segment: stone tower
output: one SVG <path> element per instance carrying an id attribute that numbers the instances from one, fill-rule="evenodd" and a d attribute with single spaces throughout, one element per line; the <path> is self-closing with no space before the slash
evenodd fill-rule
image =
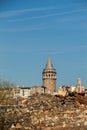
<path id="1" fill-rule="evenodd" d="M 78 78 L 76 87 L 75 91 L 78 93 L 83 93 L 84 92 L 84 88 L 81 82 L 80 78 Z"/>
<path id="2" fill-rule="evenodd" d="M 51 61 L 51 59 L 49 56 L 48 59 L 45 69 L 43 69 L 42 77 L 43 81 L 43 86 L 48 87 L 46 88 L 52 92 L 55 92 L 56 90 L 56 70 L 55 70 Z"/>

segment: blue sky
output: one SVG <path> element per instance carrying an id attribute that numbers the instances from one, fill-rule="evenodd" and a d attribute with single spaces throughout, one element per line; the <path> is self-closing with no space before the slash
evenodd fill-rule
<path id="1" fill-rule="evenodd" d="M 7 80 L 18 85 L 30 86 L 37 85 L 42 85 L 42 72 L 45 67 L 48 57 L 50 54 L 55 70 L 56 68 L 57 74 L 57 88 L 61 85 L 76 85 L 77 81 L 77 78 L 80 77 L 84 86 L 87 88 L 87 4 L 86 0 L 60 0 L 62 1 L 56 0 L 14 0 L 16 1 L 8 0 L 2 0 L 4 1 L 0 1 L 0 79 L 5 80 Z"/>

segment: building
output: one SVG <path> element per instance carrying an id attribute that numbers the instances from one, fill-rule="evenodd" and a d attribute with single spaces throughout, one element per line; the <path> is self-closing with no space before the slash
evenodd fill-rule
<path id="1" fill-rule="evenodd" d="M 15 88 L 14 89 L 14 97 L 21 97 L 26 98 L 31 95 L 30 90 L 30 88 L 28 87 L 17 87 Z"/>
<path id="2" fill-rule="evenodd" d="M 75 92 L 80 94 L 85 93 L 85 90 L 81 82 L 81 80 L 82 79 L 78 78 L 76 88 L 75 87 Z"/>
<path id="3" fill-rule="evenodd" d="M 46 87 L 42 86 L 32 86 L 31 89 L 31 95 L 36 94 L 43 94 L 47 92 L 47 91 Z"/>
<path id="4" fill-rule="evenodd" d="M 84 87 L 81 82 L 80 78 L 78 78 L 76 86 L 64 86 L 66 85 L 60 86 L 60 88 L 58 90 L 58 95 L 61 96 L 66 96 L 71 93 L 77 93 L 83 95 L 87 95 L 87 93 L 85 89 L 84 88 Z"/>
<path id="5" fill-rule="evenodd" d="M 14 97 L 18 97 L 27 98 L 30 96 L 34 95 L 35 94 L 41 94 L 50 93 L 50 92 L 46 87 L 42 86 L 38 86 L 26 87 L 21 87 L 17 86 L 17 87 L 13 89 Z"/>
<path id="6" fill-rule="evenodd" d="M 60 86 L 58 90 L 58 94 L 59 96 L 63 96 L 64 97 L 69 95 L 69 94 L 74 92 L 75 88 L 74 86 L 70 86 L 62 85 L 64 86 Z"/>
<path id="7" fill-rule="evenodd" d="M 87 89 L 85 89 L 85 96 L 87 96 Z"/>
<path id="8" fill-rule="evenodd" d="M 45 69 L 44 68 L 42 74 L 43 86 L 44 86 L 51 92 L 55 92 L 56 90 L 56 70 L 55 70 L 51 61 L 51 59 L 49 56 L 48 59 Z"/>
<path id="9" fill-rule="evenodd" d="M 67 94 L 66 86 L 60 86 L 60 88 L 58 90 L 58 96 L 63 96 L 64 98 Z"/>

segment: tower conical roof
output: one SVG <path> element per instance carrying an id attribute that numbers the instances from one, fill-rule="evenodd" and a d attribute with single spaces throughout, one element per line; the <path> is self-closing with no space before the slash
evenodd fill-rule
<path id="1" fill-rule="evenodd" d="M 52 69 L 50 70 L 54 69 L 53 64 L 52 64 L 50 56 L 49 55 L 48 59 L 45 69 Z"/>
<path id="2" fill-rule="evenodd" d="M 77 84 L 81 85 L 82 83 L 81 84 L 81 79 L 79 78 L 78 77 Z"/>

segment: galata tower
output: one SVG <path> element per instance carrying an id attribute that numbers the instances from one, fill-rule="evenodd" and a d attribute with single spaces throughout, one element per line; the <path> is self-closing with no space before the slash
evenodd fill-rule
<path id="1" fill-rule="evenodd" d="M 53 92 L 57 91 L 56 90 L 56 70 L 55 70 L 51 61 L 51 59 L 49 55 L 48 59 L 45 69 L 43 69 L 42 78 L 43 82 L 43 86 L 47 87 L 47 89 Z"/>

